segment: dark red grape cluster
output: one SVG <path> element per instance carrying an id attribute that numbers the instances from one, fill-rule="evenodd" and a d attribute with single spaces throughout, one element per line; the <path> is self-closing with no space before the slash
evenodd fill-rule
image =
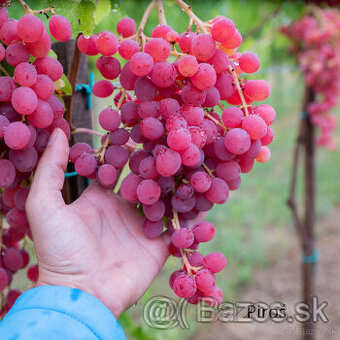
<path id="1" fill-rule="evenodd" d="M 51 38 L 42 21 L 36 16 L 32 14 L 26 14 L 18 20 L 10 19 L 6 7 L 0 7 L 0 53 L 1 71 L 4 75 L 0 77 L 0 293 L 6 299 L 0 299 L 0 316 L 9 310 L 21 292 L 10 288 L 12 276 L 18 271 L 27 267 L 30 260 L 29 255 L 25 249 L 26 238 L 32 238 L 25 211 L 25 202 L 29 192 L 29 186 L 38 161 L 46 146 L 51 132 L 56 127 L 62 128 L 66 135 L 70 137 L 70 129 L 67 122 L 63 117 L 64 111 L 64 105 L 55 94 L 55 83 L 63 76 L 63 68 L 59 61 L 48 55 L 51 48 Z M 61 41 L 68 41 L 72 35 L 72 27 L 65 17 L 53 14 L 49 21 L 49 30 L 53 37 Z M 28 268 L 27 275 L 32 282 L 36 282 L 38 278 L 38 267 L 34 265 Z M 3 220 L 1 215 L 6 216 L 6 228 Z M 4 68 L 5 60 L 10 67 Z"/>
<path id="2" fill-rule="evenodd" d="M 143 230 L 148 238 L 157 238 L 165 231 L 171 235 L 170 254 L 182 258 L 181 268 L 170 276 L 170 285 L 176 294 L 192 303 L 197 303 L 204 297 L 212 297 L 221 302 L 223 294 L 216 284 L 215 274 L 221 271 L 226 265 L 226 256 L 217 252 L 204 256 L 197 250 L 200 243 L 209 241 L 215 236 L 215 226 L 207 221 L 197 222 L 202 213 L 209 211 L 215 205 L 227 202 L 230 190 L 237 190 L 241 184 L 241 174 L 252 171 L 254 160 L 265 163 L 270 157 L 269 145 L 275 136 L 271 127 L 276 115 L 275 110 L 268 104 L 255 105 L 254 102 L 266 100 L 270 94 L 270 85 L 264 80 L 246 80 L 239 76 L 243 73 L 255 73 L 261 65 L 257 56 L 252 52 L 238 53 L 237 49 L 242 41 L 242 37 L 232 21 L 220 16 L 206 23 L 198 22 L 199 33 L 188 30 L 180 34 L 167 25 L 161 24 L 153 29 L 151 37 L 145 37 L 141 26 L 136 30 L 136 23 L 130 18 L 123 18 L 117 25 L 118 36 L 107 30 L 89 37 L 81 36 L 77 43 L 79 49 L 86 55 L 99 55 L 96 66 L 105 79 L 94 83 L 93 94 L 99 97 L 108 97 L 118 90 L 113 100 L 113 105 L 103 110 L 99 116 L 99 124 L 108 133 L 102 137 L 102 148 L 93 152 L 91 146 L 80 142 L 71 147 L 70 158 L 79 174 L 95 180 L 107 188 L 114 188 L 121 171 L 128 164 L 130 171 L 121 182 L 120 193 L 125 200 L 134 204 L 143 212 L 145 219 Z M 123 67 L 114 56 L 117 52 L 127 61 Z M 119 77 L 120 86 L 115 86 L 112 81 Z"/>
<path id="3" fill-rule="evenodd" d="M 338 100 L 340 93 L 340 36 L 339 32 L 340 22 L 340 18 L 338 10 L 329 9 L 313 8 L 312 12 L 306 15 L 297 21 L 293 22 L 288 26 L 282 27 L 282 31 L 291 41 L 290 51 L 297 56 L 298 62 L 301 69 L 304 74 L 305 81 L 308 86 L 313 89 L 315 96 L 314 102 L 310 103 L 307 110 L 313 124 L 320 128 L 320 135 L 317 140 L 317 144 L 321 145 L 333 150 L 336 149 L 336 142 L 333 136 L 336 130 L 337 124 L 337 117 L 331 113 L 332 109 L 338 104 Z"/>

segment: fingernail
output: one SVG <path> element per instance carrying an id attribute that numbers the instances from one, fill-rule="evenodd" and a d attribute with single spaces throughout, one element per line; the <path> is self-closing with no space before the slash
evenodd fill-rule
<path id="1" fill-rule="evenodd" d="M 58 130 L 60 129 L 56 128 L 58 129 L 55 129 L 50 137 L 49 141 L 47 145 L 48 146 L 52 145 L 56 139 L 58 134 Z"/>

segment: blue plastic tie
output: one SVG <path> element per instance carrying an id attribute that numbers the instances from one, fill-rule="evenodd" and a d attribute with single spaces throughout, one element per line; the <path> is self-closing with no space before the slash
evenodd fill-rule
<path id="1" fill-rule="evenodd" d="M 319 249 L 315 248 L 314 247 L 313 253 L 310 255 L 303 255 L 302 257 L 302 261 L 305 263 L 314 263 L 318 262 L 320 256 L 320 252 Z"/>
<path id="2" fill-rule="evenodd" d="M 78 173 L 74 171 L 75 172 L 65 173 L 64 176 L 66 178 L 74 177 L 78 175 Z"/>
<path id="3" fill-rule="evenodd" d="M 92 88 L 94 84 L 94 73 L 91 72 L 89 75 L 89 84 L 77 84 L 76 87 L 76 92 L 80 91 L 85 90 L 87 98 L 87 109 L 90 110 L 92 109 Z"/>
<path id="4" fill-rule="evenodd" d="M 301 114 L 301 118 L 303 119 L 307 119 L 308 118 L 308 114 L 304 111 L 302 111 Z"/>

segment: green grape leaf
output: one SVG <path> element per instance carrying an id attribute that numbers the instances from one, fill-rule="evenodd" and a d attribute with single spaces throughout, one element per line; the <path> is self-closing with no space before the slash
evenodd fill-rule
<path id="1" fill-rule="evenodd" d="M 95 17 L 95 23 L 98 24 L 106 17 L 111 14 L 111 5 L 110 0 L 100 0 L 102 1 L 98 1 L 96 8 Z"/>

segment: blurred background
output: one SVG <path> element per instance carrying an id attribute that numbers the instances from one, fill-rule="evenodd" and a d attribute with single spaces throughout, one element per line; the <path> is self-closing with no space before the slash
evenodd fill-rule
<path id="1" fill-rule="evenodd" d="M 272 94 L 267 102 L 275 108 L 278 116 L 274 124 L 275 139 L 271 147 L 272 159 L 264 164 L 257 163 L 251 173 L 243 175 L 241 189 L 232 193 L 226 205 L 216 206 L 206 218 L 217 226 L 217 237 L 207 245 L 202 246 L 201 252 L 221 251 L 225 254 L 229 262 L 227 268 L 218 278 L 218 284 L 222 288 L 226 301 L 264 301 L 268 303 L 282 300 L 290 311 L 296 302 L 300 301 L 300 273 L 301 255 L 291 216 L 285 202 L 288 196 L 293 153 L 302 103 L 304 80 L 294 57 L 288 51 L 289 42 L 280 32 L 280 27 L 302 16 L 308 6 L 305 1 L 235 0 L 218 0 L 213 1 L 187 0 L 195 12 L 204 22 L 220 14 L 232 19 L 243 36 L 240 52 L 251 51 L 257 53 L 261 61 L 260 71 L 248 78 L 268 80 L 272 88 Z M 340 216 L 340 153 L 321 148 L 317 148 L 317 241 L 321 256 L 317 268 L 317 296 L 329 303 L 326 312 L 331 321 L 327 324 L 320 324 L 317 339 L 339 339 L 340 309 L 340 272 L 338 268 L 340 240 L 339 222 Z M 178 328 L 168 330 L 155 330 L 148 327 L 141 318 L 144 303 L 153 295 L 164 295 L 176 298 L 168 285 L 168 275 L 178 267 L 178 258 L 170 258 L 162 272 L 140 302 L 121 316 L 120 321 L 128 336 L 133 339 L 265 339 L 296 339 L 300 337 L 301 324 L 277 324 L 270 321 L 264 324 L 230 324 L 218 322 L 207 324 L 196 323 L 195 306 L 188 306 L 189 331 Z M 149 1 L 131 0 L 111 1 L 98 0 L 96 18 L 86 24 L 94 27 L 94 33 L 110 28 L 114 33 L 117 22 L 124 16 L 130 16 L 138 23 Z M 167 22 L 178 32 L 184 32 L 188 23 L 187 16 L 170 0 L 164 3 Z M 73 1 L 28 1 L 32 8 L 42 8 L 51 3 L 56 6 L 56 12 L 69 18 L 72 14 Z M 112 98 L 107 101 L 93 99 L 94 106 L 92 112 L 93 129 L 98 130 L 97 116 L 104 107 L 112 103 Z M 151 15 L 146 28 L 146 35 L 150 36 L 152 28 L 158 23 L 156 12 Z M 96 81 L 100 79 L 100 75 L 95 69 L 95 57 L 89 59 L 90 72 L 94 72 Z M 12 16 L 21 14 L 22 9 L 14 3 L 9 10 Z M 298 199 L 302 199 L 302 185 L 298 185 Z M 339 116 L 340 106 L 333 111 Z M 330 334 L 332 327 L 336 334 Z M 299 173 L 300 181 L 304 174 Z M 95 145 L 101 141 L 94 140 Z"/>

